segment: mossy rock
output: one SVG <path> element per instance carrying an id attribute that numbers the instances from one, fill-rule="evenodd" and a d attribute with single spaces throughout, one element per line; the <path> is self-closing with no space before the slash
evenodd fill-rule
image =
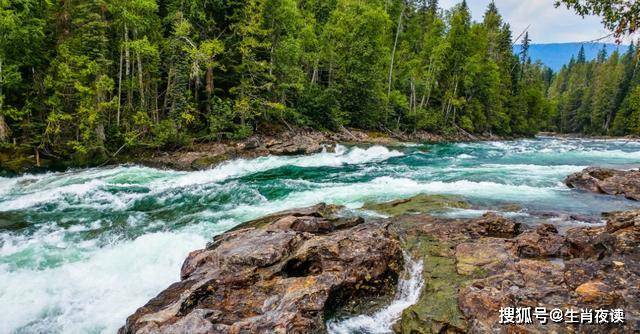
<path id="1" fill-rule="evenodd" d="M 205 156 L 194 160 L 191 164 L 192 169 L 197 170 L 205 170 L 216 166 L 232 158 L 227 154 L 221 154 L 215 155 Z"/>
<path id="2" fill-rule="evenodd" d="M 406 249 L 414 256 L 423 260 L 423 270 L 424 286 L 420 297 L 417 303 L 403 311 L 401 318 L 395 329 L 399 333 L 405 334 L 428 333 L 461 333 L 466 332 L 468 326 L 465 318 L 458 306 L 458 293 L 459 289 L 469 283 L 472 278 L 458 274 L 454 255 L 450 245 L 439 241 L 429 236 L 411 236 L 405 243 Z"/>
<path id="3" fill-rule="evenodd" d="M 445 212 L 454 209 L 467 209 L 472 206 L 463 198 L 459 196 L 449 195 L 432 195 L 422 194 L 411 198 L 382 203 L 366 203 L 362 209 L 374 211 L 391 216 L 397 216 L 407 214 L 413 214 L 430 213 Z"/>

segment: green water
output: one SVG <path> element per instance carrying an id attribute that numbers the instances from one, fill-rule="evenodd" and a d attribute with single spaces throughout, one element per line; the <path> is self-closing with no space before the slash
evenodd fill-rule
<path id="1" fill-rule="evenodd" d="M 640 167 L 640 142 L 540 139 L 534 140 L 461 144 L 423 145 L 409 144 L 397 147 L 338 148 L 337 152 L 300 157 L 270 157 L 229 162 L 211 170 L 196 172 L 179 172 L 131 166 L 92 169 L 0 179 L 0 306 L 0 333 L 113 333 L 133 311 L 179 278 L 179 267 L 189 251 L 203 247 L 210 238 L 246 220 L 281 210 L 324 202 L 342 204 L 356 211 L 365 202 L 398 199 L 422 193 L 463 195 L 474 204 L 474 209 L 451 212 L 450 216 L 477 216 L 489 209 L 499 210 L 506 203 L 517 203 L 524 209 L 514 215 L 533 221 L 541 212 L 572 213 L 597 217 L 601 212 L 634 208 L 639 204 L 624 199 L 590 194 L 568 189 L 561 183 L 564 177 L 587 166 L 609 166 L 619 168 Z M 558 220 L 557 224 L 567 227 L 587 224 L 579 221 Z"/>

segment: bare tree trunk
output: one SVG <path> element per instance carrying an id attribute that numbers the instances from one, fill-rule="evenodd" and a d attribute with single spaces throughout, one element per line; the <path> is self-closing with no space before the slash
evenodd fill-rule
<path id="1" fill-rule="evenodd" d="M 141 57 L 139 52 L 137 52 L 138 74 L 139 85 L 140 101 L 140 105 L 143 110 L 144 110 L 146 106 L 145 91 L 143 69 Z"/>
<path id="2" fill-rule="evenodd" d="M 415 106 L 414 102 L 415 100 L 415 85 L 413 79 L 414 78 L 411 78 L 410 83 L 410 91 L 409 110 L 411 114 L 414 110 Z"/>
<path id="3" fill-rule="evenodd" d="M 318 78 L 318 64 L 317 60 L 314 64 L 311 81 L 312 84 L 315 84 L 317 82 Z"/>
<path id="4" fill-rule="evenodd" d="M 0 115 L 0 142 L 3 142 L 7 140 L 8 139 L 11 132 L 10 129 L 7 124 L 3 115 Z"/>
<path id="5" fill-rule="evenodd" d="M 123 64 L 123 48 L 121 45 L 120 54 L 120 62 L 119 66 L 118 83 L 118 98 L 117 105 L 118 103 L 116 121 L 118 129 L 120 127 L 121 107 L 122 84 Z"/>
<path id="6" fill-rule="evenodd" d="M 394 45 L 392 50 L 390 63 L 390 67 L 388 79 L 388 95 L 390 95 L 391 90 L 392 80 L 394 65 L 394 59 L 398 41 L 401 28 L 402 20 L 406 6 L 405 2 L 404 4 L 403 2 L 403 7 L 399 16 L 398 21 L 397 29 L 395 37 Z"/>
<path id="7" fill-rule="evenodd" d="M 156 124 L 159 122 L 159 116 L 158 109 L 159 105 L 158 100 L 159 97 L 158 92 L 158 84 L 155 82 L 153 82 L 154 100 L 153 98 L 154 104 L 153 108 L 154 114 L 154 120 Z"/>
<path id="8" fill-rule="evenodd" d="M 0 142 L 3 142 L 8 139 L 8 138 L 10 134 L 10 129 L 7 124 L 5 120 L 4 115 L 0 114 Z M 2 111 L 3 107 L 3 95 L 2 97 L 3 91 L 3 59 L 0 58 L 0 112 Z"/>
<path id="9" fill-rule="evenodd" d="M 207 113 L 211 113 L 211 105 L 210 103 L 214 88 L 213 73 L 213 67 L 210 65 L 207 66 L 206 76 L 205 81 L 206 79 L 206 86 L 205 88 L 207 101 L 206 105 L 206 109 Z"/>
<path id="10" fill-rule="evenodd" d="M 168 107 L 168 103 L 171 90 L 172 79 L 173 71 L 173 67 L 170 67 L 168 72 L 167 79 L 167 83 L 164 100 L 163 105 L 163 109 L 166 113 Z"/>
<path id="11" fill-rule="evenodd" d="M 130 78 L 131 70 L 131 65 L 130 56 L 128 30 L 127 26 L 125 24 L 125 75 L 129 83 Z M 133 104 L 132 99 L 132 88 L 130 82 L 128 86 L 127 93 L 127 103 L 129 108 L 131 108 Z"/>
<path id="12" fill-rule="evenodd" d="M 433 62 L 430 62 L 429 67 L 427 71 L 427 80 L 420 104 L 420 108 L 422 108 L 429 103 L 431 92 L 431 82 L 432 72 Z"/>

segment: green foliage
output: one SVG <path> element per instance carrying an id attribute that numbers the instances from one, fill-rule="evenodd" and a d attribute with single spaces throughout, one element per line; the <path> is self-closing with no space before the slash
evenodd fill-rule
<path id="1" fill-rule="evenodd" d="M 626 53 L 622 54 L 615 52 L 607 58 L 606 54 L 602 54 L 594 60 L 589 62 L 580 57 L 561 70 L 553 81 L 549 90 L 549 97 L 556 109 L 551 118 L 553 123 L 552 128 L 562 132 L 580 132 L 599 135 L 618 135 L 637 134 L 635 130 L 637 121 L 634 117 L 635 102 L 634 98 L 640 83 L 640 77 L 637 70 L 638 66 L 637 49 L 632 45 Z"/>
<path id="2" fill-rule="evenodd" d="M 53 157 L 91 159 L 136 147 L 174 148 L 198 140 L 239 139 L 264 130 L 301 126 L 337 130 L 345 126 L 388 131 L 429 131 L 443 133 L 469 132 L 482 134 L 525 135 L 554 126 L 550 114 L 557 104 L 560 115 L 565 115 L 565 98 L 548 103 L 544 94 L 551 79 L 548 69 L 512 54 L 511 30 L 491 3 L 481 23 L 474 23 L 465 2 L 446 13 L 438 9 L 437 1 L 371 0 L 201 0 L 78 0 L 72 1 L 0 0 L 0 140 L 38 148 Z M 633 100 L 611 92 L 611 84 L 620 78 L 627 81 L 627 59 L 613 64 L 619 76 L 600 82 L 592 95 L 595 111 L 589 117 L 605 124 L 612 108 L 625 103 L 628 115 L 634 115 Z M 572 84 L 588 74 L 585 70 L 575 74 L 561 73 L 557 79 Z M 581 107 L 585 91 L 577 90 L 566 98 Z"/>

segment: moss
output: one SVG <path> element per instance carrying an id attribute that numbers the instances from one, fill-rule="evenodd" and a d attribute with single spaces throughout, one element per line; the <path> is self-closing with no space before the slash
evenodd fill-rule
<path id="1" fill-rule="evenodd" d="M 459 290 L 469 284 L 474 279 L 487 274 L 479 271 L 468 276 L 459 274 L 457 270 L 457 264 L 454 251 L 454 244 L 441 241 L 427 234 L 411 234 L 404 237 L 403 244 L 404 249 L 415 258 L 421 258 L 423 262 L 423 270 L 424 286 L 419 299 L 417 303 L 404 310 L 400 320 L 395 327 L 396 332 L 404 334 L 431 333 L 462 333 L 467 331 L 468 325 L 463 313 L 459 308 L 458 299 Z"/>
<path id="2" fill-rule="evenodd" d="M 211 168 L 221 163 L 230 159 L 231 157 L 226 154 L 218 154 L 220 155 L 215 155 L 202 157 L 197 159 L 192 162 L 191 167 L 195 170 L 202 170 Z"/>
<path id="3" fill-rule="evenodd" d="M 423 275 L 425 282 L 424 287 L 418 302 L 404 311 L 400 323 L 400 333 L 441 333 L 449 331 L 465 331 L 467 327 L 466 321 L 458 306 L 458 289 L 467 282 L 468 278 L 462 276 L 457 273 L 455 260 L 450 253 L 449 245 L 441 243 L 427 236 L 419 236 L 408 242 L 408 248 L 415 254 L 423 258 L 424 264 Z"/>
<path id="4" fill-rule="evenodd" d="M 470 204 L 461 197 L 460 196 L 446 195 L 429 195 L 423 194 L 407 199 L 394 201 L 383 203 L 366 203 L 362 209 L 374 211 L 391 216 L 397 216 L 405 214 L 414 214 L 427 213 L 442 212 L 450 210 L 454 208 L 460 208 L 465 209 L 470 208 Z"/>

